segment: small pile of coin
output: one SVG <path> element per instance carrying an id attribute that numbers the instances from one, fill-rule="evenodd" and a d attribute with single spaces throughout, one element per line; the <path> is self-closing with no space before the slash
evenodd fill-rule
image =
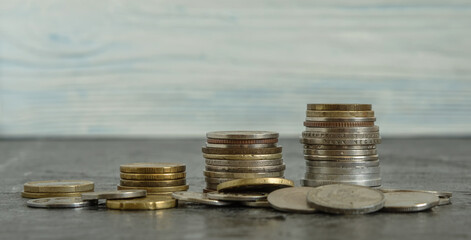
<path id="1" fill-rule="evenodd" d="M 40 198 L 63 197 L 80 197 L 82 193 L 87 192 L 94 192 L 94 183 L 90 181 L 78 180 L 49 180 L 47 181 L 40 181 L 28 182 L 24 184 L 24 191 L 20 194 L 25 198 Z"/>
<path id="2" fill-rule="evenodd" d="M 155 195 L 170 194 L 177 191 L 186 191 L 189 187 L 186 183 L 186 167 L 184 164 L 170 163 L 133 163 L 131 164 L 125 164 L 120 166 L 120 183 L 117 187 L 118 190 L 125 190 L 142 189 L 147 191 L 147 195 Z"/>
<path id="3" fill-rule="evenodd" d="M 304 125 L 307 129 L 302 134 L 301 143 L 304 143 L 304 157 L 307 165 L 306 170 L 305 179 L 300 181 L 303 186 L 312 186 L 312 187 L 335 183 L 345 183 L 366 186 L 380 186 L 381 182 L 379 160 L 376 147 L 381 141 L 379 133 L 379 127 L 374 125 L 375 119 L 371 104 L 308 104 Z"/>
<path id="4" fill-rule="evenodd" d="M 236 179 L 257 178 L 283 177 L 285 168 L 282 157 L 282 148 L 277 145 L 279 134 L 275 132 L 263 131 L 220 131 L 216 132 L 208 132 L 206 146 L 202 148 L 203 156 L 206 162 L 206 167 L 204 173 L 206 184 L 205 192 L 216 191 L 218 184 Z"/>

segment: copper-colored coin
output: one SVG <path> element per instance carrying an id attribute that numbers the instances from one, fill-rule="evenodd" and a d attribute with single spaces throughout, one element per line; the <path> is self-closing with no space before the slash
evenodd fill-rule
<path id="1" fill-rule="evenodd" d="M 165 187 L 176 186 L 185 185 L 186 183 L 186 179 L 167 180 L 151 181 L 143 181 L 129 180 L 121 179 L 120 182 L 121 186 L 140 187 Z"/>
<path id="2" fill-rule="evenodd" d="M 282 151 L 282 147 L 266 148 L 212 148 L 202 147 L 202 152 L 208 154 L 272 154 L 281 153 Z"/>
<path id="3" fill-rule="evenodd" d="M 186 168 L 187 167 L 183 164 L 175 163 L 162 163 L 157 162 L 153 163 L 138 163 L 124 164 L 120 166 L 120 171 L 124 173 L 131 173 L 152 174 L 169 173 L 184 172 Z"/>
<path id="4" fill-rule="evenodd" d="M 277 143 L 278 141 L 278 139 L 277 138 L 265 139 L 218 139 L 208 138 L 207 141 L 207 143 L 216 144 L 264 144 Z"/>
<path id="5" fill-rule="evenodd" d="M 315 111 L 310 110 L 306 111 L 306 117 L 374 117 L 374 111 Z"/>
<path id="6" fill-rule="evenodd" d="M 309 110 L 324 111 L 371 111 L 372 109 L 372 105 L 370 104 L 307 104 L 307 109 Z"/>
<path id="7" fill-rule="evenodd" d="M 132 180 L 144 181 L 151 180 L 168 180 L 181 179 L 186 177 L 186 173 L 184 172 L 180 172 L 176 173 L 172 173 L 152 174 L 140 174 L 124 173 L 120 173 L 120 175 L 121 179 Z"/>
<path id="8" fill-rule="evenodd" d="M 318 127 L 322 128 L 329 127 L 335 128 L 344 127 L 367 127 L 374 126 L 374 122 L 315 122 L 305 121 L 304 124 L 304 126 L 309 127 Z"/>

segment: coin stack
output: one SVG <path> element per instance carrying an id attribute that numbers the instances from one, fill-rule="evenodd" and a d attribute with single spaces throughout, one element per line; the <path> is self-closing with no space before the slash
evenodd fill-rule
<path id="1" fill-rule="evenodd" d="M 221 131 L 217 132 L 208 132 L 206 146 L 202 148 L 203 156 L 206 160 L 206 167 L 204 172 L 206 183 L 206 187 L 203 192 L 217 191 L 217 184 L 236 179 L 255 178 L 283 177 L 285 168 L 282 157 L 282 148 L 277 145 L 279 134 L 275 132 L 263 131 Z"/>
<path id="2" fill-rule="evenodd" d="M 305 179 L 301 180 L 301 185 L 314 187 L 327 184 L 338 183 L 343 183 L 367 186 L 380 186 L 381 182 L 379 162 L 376 147 L 381 141 L 379 133 L 379 127 L 374 125 L 375 119 L 371 104 L 308 104 L 304 125 L 307 129 L 302 134 L 301 143 L 304 143 L 304 157 L 307 165 Z"/>
<path id="3" fill-rule="evenodd" d="M 46 181 L 41 181 L 29 182 L 24 184 L 24 190 L 22 193 L 22 197 L 27 198 L 41 198 L 64 197 L 80 197 L 82 193 L 86 192 L 90 192 L 94 191 L 94 183 L 90 181 L 78 180 L 50 180 Z"/>
<path id="4" fill-rule="evenodd" d="M 170 163 L 133 163 L 131 164 L 125 164 L 120 166 L 120 178 L 121 176 L 120 185 L 116 188 L 119 190 L 123 190 L 140 189 L 147 190 L 147 195 L 155 195 L 170 194 L 177 191 L 186 191 L 189 187 L 186 183 L 186 172 L 185 174 L 186 167 L 184 164 Z"/>

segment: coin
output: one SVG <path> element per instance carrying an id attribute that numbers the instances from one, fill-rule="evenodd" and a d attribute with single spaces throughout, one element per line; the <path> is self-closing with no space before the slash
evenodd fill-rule
<path id="1" fill-rule="evenodd" d="M 273 144 L 278 142 L 278 140 L 277 138 L 267 139 L 216 139 L 208 138 L 206 143 L 215 144 L 260 144 Z"/>
<path id="2" fill-rule="evenodd" d="M 239 179 L 225 182 L 218 185 L 217 188 L 218 191 L 227 192 L 235 192 L 233 191 L 242 192 L 252 191 L 263 192 L 270 192 L 276 189 L 287 187 L 291 187 L 294 186 L 293 181 L 287 179 L 281 178 L 272 178 L 266 177 L 268 178 L 253 178 Z"/>
<path id="3" fill-rule="evenodd" d="M 99 204 L 98 203 L 97 201 L 84 201 L 79 197 L 56 197 L 52 198 L 42 198 L 34 199 L 27 201 L 27 207 L 42 208 L 77 208 L 95 205 Z"/>
<path id="4" fill-rule="evenodd" d="M 374 126 L 374 122 L 319 122 L 309 121 L 305 121 L 304 124 L 305 127 L 317 127 L 322 128 L 329 127 L 336 128 L 357 127 L 369 127 Z"/>
<path id="5" fill-rule="evenodd" d="M 258 208 L 270 208 L 271 206 L 268 201 L 264 200 L 261 200 L 257 201 L 251 201 L 239 202 L 240 205 L 249 207 Z"/>
<path id="6" fill-rule="evenodd" d="M 206 189 L 210 189 L 217 190 L 217 188 L 218 184 L 216 183 L 208 183 L 207 181 L 206 185 Z"/>
<path id="7" fill-rule="evenodd" d="M 124 210 L 152 210 L 172 208 L 176 206 L 176 200 L 169 196 L 148 196 L 143 198 L 126 199 L 116 200 L 107 200 L 106 203 L 107 208 L 113 209 Z"/>
<path id="8" fill-rule="evenodd" d="M 307 197 L 308 205 L 320 211 L 336 214 L 363 214 L 377 211 L 383 207 L 385 203 L 385 195 L 380 191 L 366 187 L 342 184 L 334 184 L 317 187 L 307 193 Z"/>
<path id="9" fill-rule="evenodd" d="M 415 190 L 397 189 L 378 189 L 384 193 L 395 192 L 420 192 L 431 193 L 436 195 L 441 198 L 451 198 L 452 196 L 452 192 L 439 191 L 429 190 Z"/>
<path id="10" fill-rule="evenodd" d="M 63 193 L 40 193 L 24 192 L 24 190 L 21 194 L 22 197 L 25 198 L 44 198 L 63 197 L 81 197 L 81 194 L 86 192 Z"/>
<path id="11" fill-rule="evenodd" d="M 146 180 L 170 180 L 181 179 L 186 177 L 186 173 L 184 172 L 179 172 L 177 173 L 172 173 L 152 174 L 140 174 L 124 173 L 120 173 L 120 175 L 121 179 L 132 180 L 141 180 L 139 181 Z"/>
<path id="12" fill-rule="evenodd" d="M 380 186 L 381 184 L 381 179 L 361 180 L 347 181 L 349 180 L 341 180 L 343 181 L 338 180 L 332 181 L 334 180 L 319 180 L 305 179 L 301 179 L 301 185 L 303 186 L 312 187 L 316 187 L 325 185 L 342 183 L 343 184 L 350 184 L 362 186 L 367 186 L 371 187 L 376 186 Z"/>
<path id="13" fill-rule="evenodd" d="M 69 193 L 89 191 L 93 191 L 94 187 L 94 183 L 90 181 L 78 180 L 50 180 L 48 181 L 40 181 L 28 182 L 24 184 L 24 191 L 31 193 Z"/>
<path id="14" fill-rule="evenodd" d="M 439 197 L 435 194 L 424 192 L 388 192 L 384 193 L 386 200 L 383 210 L 393 212 L 414 212 L 423 211 L 434 207 L 439 204 Z"/>
<path id="15" fill-rule="evenodd" d="M 216 144 L 206 143 L 206 147 L 208 148 L 212 148 L 231 149 L 247 149 L 266 148 L 276 148 L 277 146 L 277 144 L 276 143 L 272 144 Z"/>
<path id="16" fill-rule="evenodd" d="M 307 104 L 307 109 L 309 110 L 324 111 L 371 111 L 372 109 L 372 105 L 370 104 Z"/>
<path id="17" fill-rule="evenodd" d="M 281 211 L 288 212 L 307 213 L 311 213 L 316 212 L 316 209 L 308 205 L 307 200 L 307 196 L 308 192 L 314 188 L 308 187 L 289 187 L 280 189 L 274 191 L 269 194 L 267 199 L 271 206 L 276 209 Z"/>
<path id="18" fill-rule="evenodd" d="M 207 183 L 212 183 L 217 184 L 228 181 L 235 180 L 234 178 L 214 178 L 206 177 L 205 180 Z"/>
<path id="19" fill-rule="evenodd" d="M 210 192 L 212 193 L 207 193 L 208 198 L 213 199 L 224 201 L 249 201 L 266 200 L 268 194 L 263 192 L 258 193 L 256 192 L 227 193 L 221 192 Z"/>
<path id="20" fill-rule="evenodd" d="M 380 136 L 379 132 L 356 133 L 331 133 L 321 132 L 309 131 L 305 131 L 301 134 L 303 138 L 320 138 L 335 139 L 339 138 L 342 139 L 371 138 L 380 138 Z"/>
<path id="21" fill-rule="evenodd" d="M 306 117 L 306 121 L 315 122 L 372 122 L 376 121 L 376 118 L 374 117 Z"/>
<path id="22" fill-rule="evenodd" d="M 312 144 L 333 145 L 365 145 L 380 144 L 381 142 L 381 138 L 369 138 L 359 139 L 361 138 L 353 139 L 337 139 L 317 138 L 302 138 L 300 143 L 307 144 Z"/>
<path id="23" fill-rule="evenodd" d="M 358 146 L 352 145 L 315 145 L 305 144 L 304 147 L 305 150 L 313 149 L 324 150 L 363 150 L 376 149 L 376 145 L 356 145 Z"/>
<path id="24" fill-rule="evenodd" d="M 305 178 L 308 179 L 313 180 L 334 181 L 350 181 L 365 180 L 369 180 L 380 179 L 380 174 L 378 173 L 364 174 L 330 174 L 314 173 L 306 172 L 305 174 Z"/>
<path id="25" fill-rule="evenodd" d="M 134 163 L 130 164 L 125 164 L 120 166 L 120 171 L 124 173 L 131 173 L 152 174 L 169 173 L 184 172 L 186 168 L 187 167 L 183 164 L 169 163 Z"/>
<path id="26" fill-rule="evenodd" d="M 218 131 L 214 132 L 209 132 L 206 134 L 207 138 L 224 139 L 261 139 L 278 138 L 279 134 L 275 132 L 265 131 Z"/>
<path id="27" fill-rule="evenodd" d="M 282 177 L 284 173 L 284 171 L 276 172 L 253 173 L 238 173 L 222 172 L 204 171 L 204 175 L 207 177 L 216 178 L 234 178 L 238 179 L 247 178 L 257 178 L 276 177 Z"/>
<path id="28" fill-rule="evenodd" d="M 306 112 L 306 116 L 309 117 L 374 117 L 374 111 L 319 111 L 307 110 Z"/>
<path id="29" fill-rule="evenodd" d="M 206 193 L 188 192 L 174 192 L 173 194 L 172 192 L 172 197 L 180 201 L 199 203 L 207 205 L 222 206 L 232 205 L 234 203 L 226 201 L 221 201 L 213 199 L 208 198 L 207 194 Z"/>
<path id="30" fill-rule="evenodd" d="M 215 189 L 210 189 L 204 188 L 203 191 L 203 193 L 208 193 L 213 192 L 218 190 Z"/>
<path id="31" fill-rule="evenodd" d="M 378 154 L 376 149 L 362 150 L 325 150 L 309 149 L 305 149 L 304 152 L 305 155 L 315 155 L 334 156 L 359 156 L 370 155 L 374 155 Z"/>
<path id="32" fill-rule="evenodd" d="M 260 160 L 228 160 L 210 159 L 206 159 L 205 161 L 207 165 L 220 166 L 224 166 L 245 167 L 251 167 L 270 166 L 274 166 L 283 164 L 283 160 L 281 159 Z"/>
<path id="33" fill-rule="evenodd" d="M 266 148 L 210 148 L 202 147 L 202 151 L 203 153 L 212 154 L 270 154 L 281 153 L 282 151 L 282 147 Z"/>
<path id="34" fill-rule="evenodd" d="M 155 193 L 166 193 L 180 191 L 184 191 L 188 190 L 189 186 L 187 185 L 176 186 L 162 187 L 135 187 L 118 185 L 117 188 L 119 190 L 128 190 L 141 189 L 146 190 L 148 195 Z"/>
<path id="35" fill-rule="evenodd" d="M 145 181 L 127 180 L 121 179 L 120 181 L 120 185 L 122 186 L 141 187 L 167 187 L 185 185 L 186 183 L 186 179 L 167 180 L 149 181 Z"/>
<path id="36" fill-rule="evenodd" d="M 451 198 L 447 197 L 439 197 L 439 201 L 438 206 L 446 205 L 451 204 Z"/>
<path id="37" fill-rule="evenodd" d="M 120 191 L 106 191 L 94 192 L 82 193 L 81 199 L 84 200 L 90 200 L 109 199 L 123 199 L 132 198 L 145 197 L 147 194 L 146 190 L 122 190 Z"/>
<path id="38" fill-rule="evenodd" d="M 304 157 L 306 160 L 319 161 L 370 161 L 377 160 L 379 159 L 378 155 L 358 156 L 332 156 L 314 155 L 304 155 Z"/>
<path id="39" fill-rule="evenodd" d="M 379 176 L 380 170 L 379 166 L 377 167 L 359 167 L 349 168 L 321 167 L 307 167 L 307 171 L 308 173 L 317 174 L 339 174 L 343 175 L 346 174 L 378 174 Z"/>
<path id="40" fill-rule="evenodd" d="M 207 159 L 229 160 L 262 160 L 281 159 L 283 154 L 279 153 L 277 154 L 234 154 L 230 155 L 214 154 L 203 154 L 203 157 Z"/>
<path id="41" fill-rule="evenodd" d="M 254 173 L 271 172 L 275 172 L 284 171 L 286 167 L 285 166 L 283 163 L 282 165 L 272 166 L 252 167 L 238 167 L 218 166 L 206 165 L 206 171 L 224 172 L 228 172 L 249 173 Z"/>
<path id="42" fill-rule="evenodd" d="M 369 127 L 336 127 L 338 128 L 332 127 L 328 127 L 324 128 L 320 127 L 306 127 L 306 131 L 320 132 L 333 133 L 363 133 L 376 132 L 380 131 L 378 126 L 371 126 Z"/>
<path id="43" fill-rule="evenodd" d="M 379 160 L 369 161 L 352 161 L 354 162 L 342 161 L 339 162 L 335 161 L 313 161 L 307 160 L 306 163 L 307 167 L 327 167 L 338 168 L 342 168 L 371 167 L 378 167 L 379 165 Z"/>

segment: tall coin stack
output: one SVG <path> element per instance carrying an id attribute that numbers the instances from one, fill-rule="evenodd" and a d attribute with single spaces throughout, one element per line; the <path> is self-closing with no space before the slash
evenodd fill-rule
<path id="1" fill-rule="evenodd" d="M 217 191 L 217 184 L 236 179 L 253 178 L 278 177 L 283 177 L 285 168 L 282 157 L 282 147 L 277 145 L 279 134 L 275 132 L 263 131 L 219 131 L 217 132 L 211 132 L 207 133 L 207 141 L 206 146 L 202 148 L 203 156 L 206 160 L 206 167 L 204 172 L 206 183 L 205 192 Z"/>
<path id="2" fill-rule="evenodd" d="M 120 166 L 120 178 L 121 176 L 120 185 L 116 188 L 119 190 L 142 189 L 147 190 L 147 195 L 168 194 L 179 191 L 186 191 L 189 187 L 186 183 L 186 172 L 185 174 L 186 167 L 184 164 L 172 163 L 133 163 L 131 164 L 125 164 Z"/>
<path id="3" fill-rule="evenodd" d="M 301 180 L 301 185 L 314 187 L 327 184 L 338 183 L 343 183 L 367 186 L 380 186 L 381 182 L 379 160 L 376 148 L 376 144 L 381 142 L 379 131 L 379 127 L 374 125 L 375 119 L 371 104 L 308 104 L 304 125 L 307 129 L 302 134 L 301 144 L 304 143 L 304 157 L 307 164 L 305 178 Z"/>

